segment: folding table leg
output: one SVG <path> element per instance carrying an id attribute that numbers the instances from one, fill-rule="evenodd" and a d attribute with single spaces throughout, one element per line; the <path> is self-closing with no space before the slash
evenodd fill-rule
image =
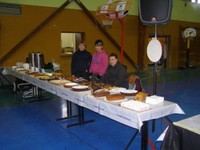
<path id="1" fill-rule="evenodd" d="M 135 138 L 139 131 L 140 130 L 137 130 L 132 137 L 126 146 L 124 150 L 128 150 L 129 147 Z"/>
<path id="2" fill-rule="evenodd" d="M 155 130 L 155 119 L 153 119 L 152 122 L 152 132 L 156 131 Z"/>
<path id="3" fill-rule="evenodd" d="M 141 139 L 141 150 L 147 150 L 148 148 L 148 121 L 144 121 L 146 122 L 143 122 L 143 125 L 141 131 L 142 129 L 141 133 L 142 131 L 141 136 L 142 136 Z"/>
<path id="4" fill-rule="evenodd" d="M 94 120 L 90 120 L 86 121 L 84 119 L 84 107 L 80 106 L 78 106 L 78 117 L 79 121 L 78 122 L 73 124 L 67 125 L 67 127 L 70 127 L 78 125 L 82 125 L 87 123 L 94 122 Z"/>
<path id="5" fill-rule="evenodd" d="M 72 118 L 79 117 L 79 113 L 78 115 L 72 115 L 72 102 L 71 102 L 67 100 L 67 107 L 66 105 L 67 109 L 67 117 L 57 118 L 56 121 L 65 120 Z"/>

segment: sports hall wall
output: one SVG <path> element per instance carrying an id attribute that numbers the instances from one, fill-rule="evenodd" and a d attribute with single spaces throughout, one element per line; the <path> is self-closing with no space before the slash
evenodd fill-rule
<path id="1" fill-rule="evenodd" d="M 65 32 L 81 32 L 85 33 L 84 38 L 87 44 L 87 50 L 93 53 L 94 51 L 94 41 L 97 39 L 102 39 L 104 42 L 104 47 L 108 53 L 114 52 L 120 55 L 119 51 L 117 49 L 98 28 L 97 25 L 92 22 L 82 10 L 64 9 L 47 23 L 46 25 L 41 27 L 40 30 L 29 39 L 13 54 L 6 60 L 0 66 L 10 66 L 15 65 L 16 62 L 24 62 L 26 58 L 30 52 L 42 52 L 45 57 L 45 63 L 51 62 L 53 58 L 57 62 L 61 64 L 61 68 L 66 75 L 70 75 L 71 56 L 60 56 L 61 46 L 61 42 L 60 33 L 64 31 Z M 26 5 L 22 5 L 22 15 L 18 16 L 4 15 L 0 15 L 0 58 L 1 58 L 14 47 L 27 35 L 54 11 L 57 8 L 50 7 L 34 6 Z M 129 15 L 125 17 L 125 51 L 137 65 L 138 61 L 142 59 L 142 64 L 141 68 L 143 68 L 150 63 L 146 55 L 146 49 L 148 42 L 148 36 L 154 34 L 154 26 L 143 26 L 140 21 L 139 17 L 136 15 Z M 158 25 L 158 35 L 170 35 L 168 54 L 167 68 L 178 68 L 178 55 L 180 35 L 179 30 L 180 26 L 191 27 L 195 27 L 200 28 L 200 23 L 185 21 L 172 20 L 166 25 Z M 111 29 L 106 29 L 120 45 L 120 36 L 121 32 L 119 23 L 116 19 L 113 24 Z M 134 72 L 135 68 L 125 59 L 124 63 L 128 68 L 128 72 Z M 143 53 L 142 57 L 138 54 L 142 52 Z M 142 47 L 139 41 L 143 41 Z M 95 15 L 95 11 L 91 11 Z M 138 36 L 142 34 L 144 36 Z"/>

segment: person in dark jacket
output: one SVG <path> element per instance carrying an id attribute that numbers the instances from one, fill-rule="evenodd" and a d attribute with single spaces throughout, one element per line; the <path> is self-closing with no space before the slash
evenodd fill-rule
<path id="1" fill-rule="evenodd" d="M 79 45 L 79 49 L 72 55 L 71 68 L 71 74 L 74 76 L 79 77 L 83 77 L 83 78 L 88 80 L 89 78 L 89 70 L 92 58 L 92 57 L 91 53 L 86 50 L 86 46 L 85 42 L 80 42 Z"/>
<path id="2" fill-rule="evenodd" d="M 101 82 L 115 86 L 127 88 L 128 90 L 128 81 L 127 70 L 125 66 L 119 62 L 117 54 L 113 53 L 111 53 L 109 57 L 109 65 L 106 71 L 106 72 L 101 79 Z"/>

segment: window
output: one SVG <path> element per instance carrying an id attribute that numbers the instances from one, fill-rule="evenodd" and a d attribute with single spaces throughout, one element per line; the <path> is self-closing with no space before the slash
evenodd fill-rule
<path id="1" fill-rule="evenodd" d="M 4 3 L 0 2 L 0 14 L 15 15 L 21 15 L 21 6 L 17 4 Z"/>
<path id="2" fill-rule="evenodd" d="M 191 0 L 192 3 L 196 3 L 200 4 L 200 0 Z"/>

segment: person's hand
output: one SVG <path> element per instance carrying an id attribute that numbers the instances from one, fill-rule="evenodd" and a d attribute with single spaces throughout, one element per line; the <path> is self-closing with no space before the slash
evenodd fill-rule
<path id="1" fill-rule="evenodd" d="M 99 74 L 95 77 L 98 79 L 102 78 L 101 77 Z"/>
<path id="2" fill-rule="evenodd" d="M 92 73 L 89 73 L 89 79 L 93 78 L 92 77 Z"/>

